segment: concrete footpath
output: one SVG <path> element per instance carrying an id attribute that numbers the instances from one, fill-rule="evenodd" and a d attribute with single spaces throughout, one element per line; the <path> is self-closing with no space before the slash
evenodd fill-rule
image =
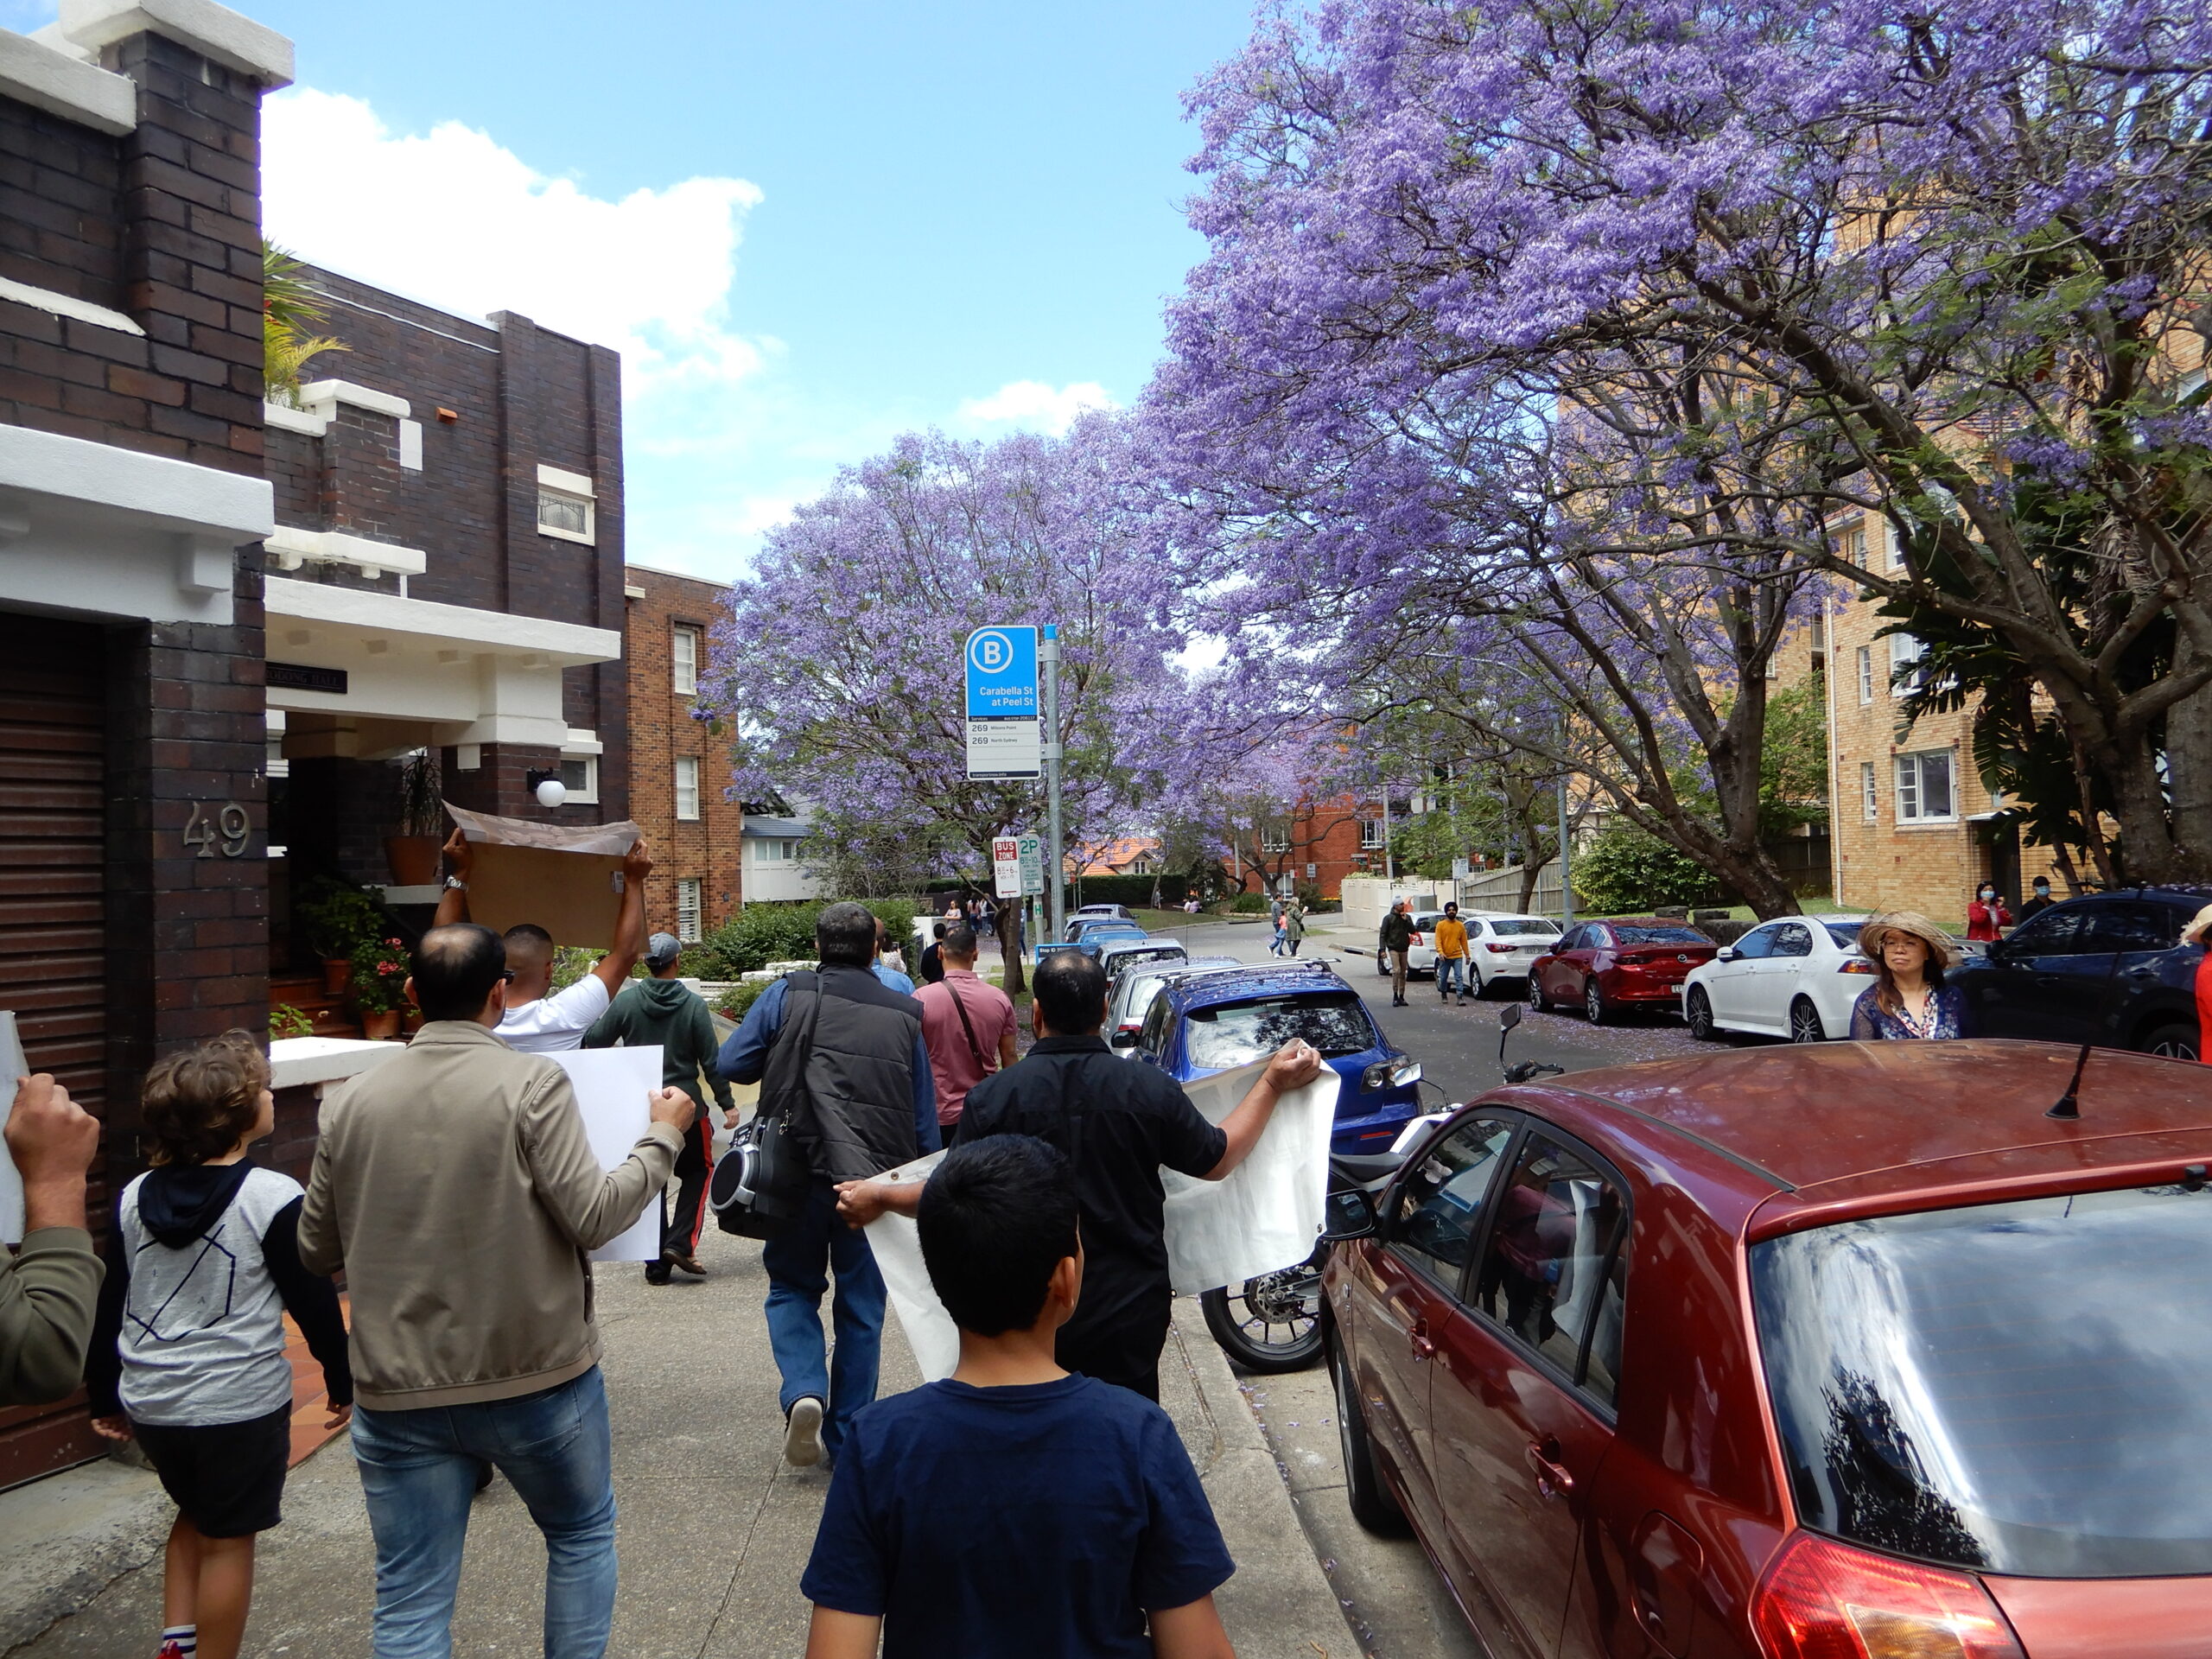
<path id="1" fill-rule="evenodd" d="M 762 1308 L 766 1287 L 758 1245 L 709 1230 L 700 1251 L 712 1277 L 649 1289 L 636 1266 L 598 1268 L 599 1304 L 613 1421 L 622 1583 L 610 1654 L 623 1659 L 795 1659 L 803 1653 L 809 1609 L 797 1591 L 827 1487 L 826 1477 L 780 1461 L 781 1421 Z M 160 1624 L 160 1545 L 172 1514 L 149 1475 L 111 1462 L 0 1495 L 0 1643 L 25 1659 L 150 1659 Z M 1201 1474 L 1239 1570 L 1218 1600 L 1243 1659 L 1352 1659 L 1359 1651 L 1292 1507 L 1276 1459 L 1193 1303 L 1181 1302 L 1162 1366 L 1163 1397 Z M 372 1544 L 354 1465 L 342 1438 L 293 1471 L 282 1526 L 263 1539 L 246 1654 L 366 1659 L 373 1586 Z M 522 1656 L 540 1652 L 543 1544 L 518 1500 L 502 1481 L 476 1503 L 454 1628 L 456 1653 Z M 908 1389 L 919 1379 L 894 1317 L 885 1340 L 883 1391 Z"/>

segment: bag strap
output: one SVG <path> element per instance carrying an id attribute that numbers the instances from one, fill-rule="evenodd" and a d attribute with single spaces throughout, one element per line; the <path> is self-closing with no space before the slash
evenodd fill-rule
<path id="1" fill-rule="evenodd" d="M 990 1075 L 996 1070 L 986 1058 L 973 1028 L 971 1021 L 962 999 L 954 986 L 951 977 L 948 973 L 943 983 L 958 1014 L 973 1058 L 980 1071 L 984 1075 Z"/>

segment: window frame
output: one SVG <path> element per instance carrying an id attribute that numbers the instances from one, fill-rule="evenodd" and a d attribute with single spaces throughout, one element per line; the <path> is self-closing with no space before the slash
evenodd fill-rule
<path id="1" fill-rule="evenodd" d="M 703 630 L 695 624 L 678 622 L 671 626 L 671 683 L 673 695 L 696 697 L 698 689 L 698 671 L 702 652 Z M 679 641 L 689 641 L 690 659 L 687 666 L 677 647 Z"/>
<path id="2" fill-rule="evenodd" d="M 541 463 L 537 469 L 537 502 L 535 513 L 537 532 L 542 536 L 585 545 L 596 545 L 595 484 L 590 477 Z M 580 532 L 545 523 L 544 506 L 549 498 L 582 507 L 584 529 Z"/>
<path id="3" fill-rule="evenodd" d="M 677 877 L 675 881 L 675 935 L 680 942 L 686 944 L 698 943 L 703 937 L 704 893 L 702 878 L 696 877 Z M 686 931 L 686 912 L 687 889 L 690 910 L 690 931 Z"/>
<path id="4" fill-rule="evenodd" d="M 1491 1200 L 1504 1172 L 1511 1168 L 1528 1120 L 1523 1113 L 1510 1108 L 1473 1103 L 1440 1127 L 1409 1155 L 1383 1195 L 1378 1209 L 1377 1243 L 1391 1251 L 1393 1261 L 1471 1313 L 1463 1294 L 1488 1235 L 1493 1208 Z M 1454 1280 L 1444 1279 L 1424 1265 L 1428 1258 L 1407 1252 L 1396 1245 L 1402 1221 L 1398 1213 L 1410 1181 L 1427 1155 L 1465 1124 L 1479 1120 L 1501 1122 L 1510 1131 L 1468 1239 L 1469 1255 Z"/>
<path id="5" fill-rule="evenodd" d="M 557 768 L 567 792 L 563 804 L 596 804 L 600 801 L 599 781 L 599 759 L 597 755 L 564 752 L 558 756 Z M 567 769 L 574 765 L 584 767 L 584 782 L 579 785 L 569 785 L 566 777 Z"/>
<path id="6" fill-rule="evenodd" d="M 680 755 L 674 758 L 672 788 L 674 820 L 682 823 L 703 821 L 702 781 L 700 757 Z M 690 812 L 684 811 L 685 775 L 687 766 L 690 770 Z"/>
<path id="7" fill-rule="evenodd" d="M 1863 823 L 1874 823 L 1880 821 L 1878 767 L 1873 760 L 1861 762 L 1860 772 L 1861 816 Z"/>
<path id="8" fill-rule="evenodd" d="M 1896 803 L 1895 815 L 1897 827 L 1955 825 L 1961 821 L 1956 745 L 1901 753 L 1893 757 L 1893 784 Z M 1925 795 L 1923 764 L 1929 758 L 1940 755 L 1945 759 L 1948 773 L 1949 812 L 1939 815 L 1924 813 L 1918 809 Z M 1912 775 L 1910 787 L 1906 782 L 1908 768 Z"/>
<path id="9" fill-rule="evenodd" d="M 1904 698 L 1920 690 L 1925 680 L 1926 670 L 1923 665 L 1926 654 L 1926 644 L 1910 633 L 1888 635 L 1889 689 L 1891 698 Z M 1913 671 L 1908 675 L 1904 672 L 1909 667 Z M 1909 652 L 1899 649 L 1910 646 Z"/>
<path id="10" fill-rule="evenodd" d="M 1859 703 L 1863 706 L 1870 705 L 1875 701 L 1872 645 L 1861 645 L 1856 650 L 1857 683 Z"/>

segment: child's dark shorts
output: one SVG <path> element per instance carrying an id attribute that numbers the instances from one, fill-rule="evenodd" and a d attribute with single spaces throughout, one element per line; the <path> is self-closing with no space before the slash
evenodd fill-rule
<path id="1" fill-rule="evenodd" d="M 204 1536 L 218 1539 L 241 1536 L 270 1529 L 281 1522 L 281 1501 L 289 1457 L 289 1405 L 261 1417 L 240 1422 L 211 1426 L 167 1426 L 134 1422 L 133 1430 L 168 1494 L 189 1522 Z"/>

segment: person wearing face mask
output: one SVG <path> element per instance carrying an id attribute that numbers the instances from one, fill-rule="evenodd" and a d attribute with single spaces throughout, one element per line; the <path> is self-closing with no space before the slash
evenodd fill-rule
<path id="1" fill-rule="evenodd" d="M 2001 930 L 2012 925 L 2014 918 L 1999 897 L 1994 884 L 1984 880 L 1979 887 L 1968 910 L 1967 938 L 1974 941 L 1993 942 L 2001 938 Z"/>
<path id="2" fill-rule="evenodd" d="M 2037 876 L 2031 884 L 2031 896 L 2022 905 L 2019 913 L 2019 921 L 2024 923 L 2053 905 L 2050 880 L 2046 876 Z"/>

